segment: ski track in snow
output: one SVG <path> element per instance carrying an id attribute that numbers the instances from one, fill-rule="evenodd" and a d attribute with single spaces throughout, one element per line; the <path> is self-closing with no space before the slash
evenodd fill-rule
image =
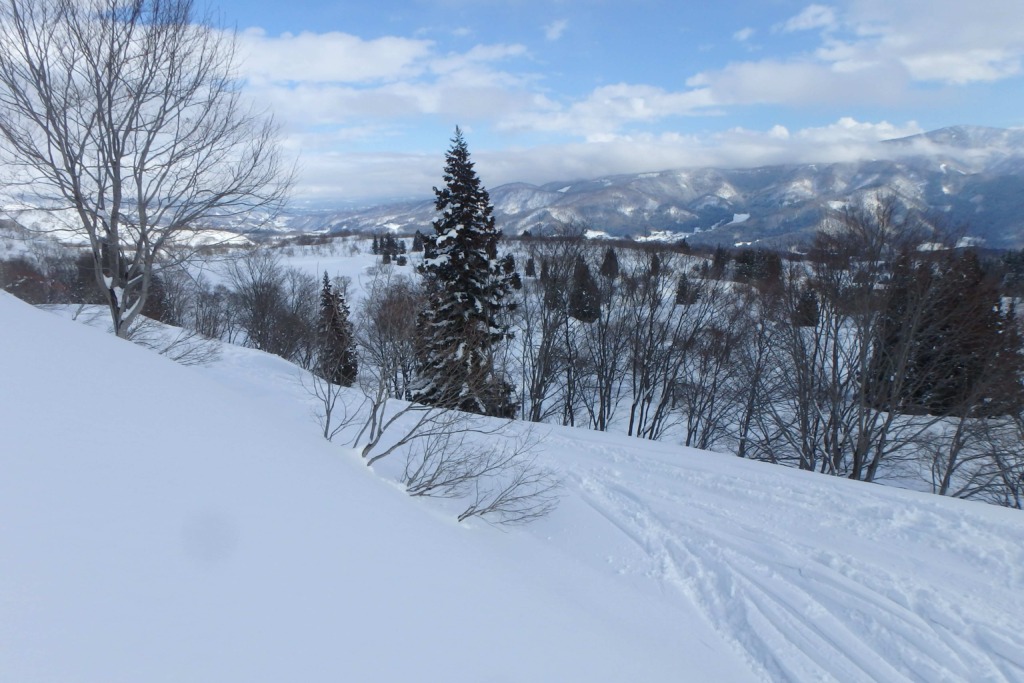
<path id="1" fill-rule="evenodd" d="M 584 501 L 633 541 L 646 559 L 641 569 L 631 565 L 624 571 L 641 571 L 692 603 L 763 681 L 1024 681 L 1024 634 L 1011 619 L 975 610 L 970 596 L 951 588 L 971 584 L 961 572 L 972 571 L 979 591 L 993 588 L 1006 591 L 1009 600 L 1020 595 L 1021 573 L 1000 577 L 986 573 L 986 557 L 977 555 L 978 535 L 991 535 L 993 554 L 1012 547 L 1012 539 L 994 537 L 992 530 L 957 519 L 955 511 L 925 504 L 893 514 L 893 507 L 880 505 L 876 511 L 852 504 L 854 492 L 847 499 L 809 479 L 806 490 L 773 489 L 769 472 L 758 488 L 745 481 L 640 454 L 614 453 L 600 445 L 589 452 L 599 457 L 568 470 L 568 482 Z M 901 546 L 914 546 L 915 529 L 920 530 L 949 527 L 948 543 L 941 548 L 922 548 L 918 573 L 891 569 Z M 955 582 L 942 580 L 944 572 L 957 572 L 958 559 L 964 563 Z M 929 562 L 951 559 L 954 566 L 930 567 Z M 972 539 L 970 546 L 957 544 L 963 533 Z M 991 566 L 1004 571 L 1007 557 Z"/>

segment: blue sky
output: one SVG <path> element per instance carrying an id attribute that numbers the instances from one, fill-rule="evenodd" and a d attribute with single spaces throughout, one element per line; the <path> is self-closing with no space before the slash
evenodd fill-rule
<path id="1" fill-rule="evenodd" d="M 238 29 L 241 73 L 249 95 L 281 122 L 287 148 L 302 167 L 295 199 L 325 202 L 374 201 L 385 197 L 427 196 L 440 179 L 444 153 L 455 124 L 462 126 L 485 186 L 517 181 L 536 183 L 692 166 L 754 166 L 768 163 L 842 160 L 878 154 L 877 141 L 955 124 L 1024 127 L 1024 8 L 1019 0 L 851 0 L 819 4 L 786 0 L 724 0 L 713 3 L 689 3 L 678 0 L 427 0 L 362 2 L 229 0 L 213 6 L 223 24 Z"/>

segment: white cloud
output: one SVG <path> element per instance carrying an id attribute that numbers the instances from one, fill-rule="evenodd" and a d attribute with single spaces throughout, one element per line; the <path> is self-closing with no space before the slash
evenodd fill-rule
<path id="1" fill-rule="evenodd" d="M 891 70 L 902 69 L 914 80 L 960 85 L 976 82 L 988 82 L 1019 76 L 1024 55 L 1024 32 L 1020 28 L 1021 4 L 1019 0 L 900 0 L 850 0 L 841 21 L 848 36 L 843 40 L 824 44 L 819 56 L 841 68 L 866 63 L 887 65 Z"/>
<path id="2" fill-rule="evenodd" d="M 837 7 L 814 4 L 775 28 L 785 32 L 821 29 L 820 44 L 812 52 L 775 55 L 763 60 L 737 62 L 701 72 L 687 80 L 687 86 L 706 90 L 710 106 L 841 104 L 907 104 L 923 96 L 921 90 L 912 88 L 915 83 L 935 83 L 952 87 L 1010 79 L 1024 74 L 1024 31 L 1020 31 L 1020 0 L 977 0 L 967 3 L 957 0 L 850 0 Z"/>
<path id="3" fill-rule="evenodd" d="M 838 25 L 834 9 L 825 5 L 811 4 L 797 15 L 784 22 L 779 28 L 784 32 L 789 32 L 819 29 L 834 29 Z"/>
<path id="4" fill-rule="evenodd" d="M 1012 53 L 1005 50 L 980 48 L 954 52 L 931 52 L 906 55 L 901 60 L 909 72 L 915 79 L 929 81 L 940 81 L 960 85 L 976 82 L 988 82 L 1000 80 L 1021 74 L 1022 70 L 1022 57 L 1020 52 Z"/>
<path id="5" fill-rule="evenodd" d="M 768 104 L 796 105 L 823 104 L 831 105 L 888 103 L 898 100 L 904 92 L 907 78 L 901 71 L 885 72 L 876 68 L 865 68 L 845 72 L 829 64 L 808 60 L 786 62 L 773 60 L 738 62 L 716 71 L 703 72 L 689 79 L 686 85 L 704 90 L 708 107 Z"/>
<path id="6" fill-rule="evenodd" d="M 738 42 L 745 42 L 749 40 L 756 33 L 756 29 L 750 27 L 746 27 L 735 32 L 732 37 Z"/>
<path id="7" fill-rule="evenodd" d="M 700 167 L 739 168 L 788 163 L 830 163 L 882 157 L 896 150 L 880 145 L 881 141 L 923 132 L 914 121 L 899 125 L 883 121 L 874 123 L 842 118 L 831 124 L 792 131 L 778 124 L 763 130 L 734 128 L 710 135 L 692 135 L 679 133 L 608 135 L 598 140 L 503 150 L 473 149 L 474 162 L 484 184 L 490 188 L 511 182 L 547 183 L 616 174 Z M 382 197 L 381 188 L 386 188 L 388 196 L 428 197 L 430 187 L 439 183 L 440 155 L 349 154 L 315 158 L 304 166 L 314 182 L 301 184 L 316 190 L 308 196 L 323 198 L 345 198 Z"/>
<path id="8" fill-rule="evenodd" d="M 394 37 L 384 37 L 372 40 L 364 40 L 356 36 L 338 32 L 288 34 L 272 37 L 260 29 L 248 29 L 238 35 L 241 70 L 244 76 L 257 83 L 272 82 L 330 82 L 363 83 L 398 80 L 415 76 L 422 72 L 424 61 L 431 56 L 434 47 L 432 41 Z"/>
<path id="9" fill-rule="evenodd" d="M 454 120 L 493 119 L 525 107 L 533 107 L 536 97 L 530 87 L 535 77 L 527 73 L 517 73 L 499 68 L 500 63 L 528 57 L 527 49 L 521 45 L 505 44 L 477 45 L 466 51 L 441 54 L 433 41 L 390 37 L 367 40 L 341 33 L 284 35 L 273 37 L 258 29 L 249 29 L 238 36 L 242 55 L 241 75 L 246 79 L 249 95 L 273 111 L 290 132 L 300 133 L 308 126 L 344 125 L 368 128 L 427 115 L 445 116 Z"/>
<path id="10" fill-rule="evenodd" d="M 503 138 L 527 144 L 542 140 L 559 144 L 510 152 L 474 151 L 474 158 L 494 174 L 487 184 L 524 180 L 537 182 L 612 173 L 696 165 L 746 165 L 805 160 L 826 161 L 877 152 L 877 140 L 917 132 L 914 123 L 898 126 L 841 119 L 827 126 L 797 130 L 779 124 L 754 131 L 737 128 L 704 138 L 661 132 L 678 117 L 713 116 L 760 105 L 863 112 L 873 105 L 893 106 L 940 102 L 961 85 L 1011 79 L 1024 74 L 1024 36 L 1017 18 L 1020 0 L 974 0 L 969 4 L 947 0 L 833 0 L 830 5 L 813 4 L 776 27 L 745 26 L 732 36 L 746 50 L 757 31 L 776 31 L 769 42 L 785 50 L 765 59 L 723 63 L 690 75 L 683 84 L 620 82 L 570 96 L 550 89 L 556 80 L 531 71 L 546 62 L 543 52 L 535 58 L 523 45 L 494 43 L 450 51 L 434 40 L 390 36 L 369 40 L 338 32 L 289 34 L 273 37 L 253 28 L 238 35 L 244 61 L 241 71 L 250 93 L 283 121 L 291 148 L 303 150 L 304 181 L 316 195 L 330 189 L 336 196 L 362 196 L 387 177 L 394 194 L 409 194 L 437 182 L 438 158 L 368 153 L 372 148 L 423 150 L 422 131 L 431 136 L 457 123 L 478 129 L 493 141 Z M 542 27 L 549 40 L 561 38 L 569 24 L 562 19 Z M 779 33 L 805 31 L 798 41 Z"/>
<path id="11" fill-rule="evenodd" d="M 556 41 L 561 38 L 568 26 L 568 21 L 563 19 L 561 20 L 557 20 L 544 26 L 543 28 L 546 40 L 551 41 Z"/>
<path id="12" fill-rule="evenodd" d="M 605 140 L 474 155 L 482 178 L 491 186 L 516 181 L 539 183 L 597 177 L 601 175 L 698 167 L 749 167 L 785 163 L 828 163 L 882 157 L 889 152 L 878 143 L 884 140 L 916 134 L 923 131 L 914 121 L 899 126 L 885 121 L 872 123 L 843 118 L 830 125 L 803 129 L 791 132 L 779 124 L 762 131 L 735 128 L 708 136 L 673 133 L 612 136 Z"/>
<path id="13" fill-rule="evenodd" d="M 545 105 L 534 109 L 512 113 L 498 122 L 499 128 L 511 130 L 528 130 L 566 133 L 589 140 L 600 140 L 615 135 L 624 125 L 656 122 L 667 117 L 693 115 L 711 104 L 706 91 L 700 89 L 672 92 L 655 86 L 620 83 L 596 88 L 584 98 L 564 107 L 560 107 L 546 98 L 534 103 Z"/>

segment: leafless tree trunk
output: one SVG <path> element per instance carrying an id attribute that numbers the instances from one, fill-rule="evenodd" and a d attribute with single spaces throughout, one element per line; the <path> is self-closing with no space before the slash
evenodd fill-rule
<path id="1" fill-rule="evenodd" d="M 192 0 L 6 0 L 0 7 L 0 145 L 15 187 L 23 188 L 22 200 L 69 218 L 68 224 L 88 239 L 98 284 L 109 308 L 115 333 L 123 337 L 146 301 L 157 262 L 170 246 L 187 244 L 189 235 L 214 218 L 229 219 L 277 210 L 291 182 L 291 172 L 282 166 L 274 122 L 243 105 L 234 79 L 235 51 L 233 39 L 194 14 Z"/>

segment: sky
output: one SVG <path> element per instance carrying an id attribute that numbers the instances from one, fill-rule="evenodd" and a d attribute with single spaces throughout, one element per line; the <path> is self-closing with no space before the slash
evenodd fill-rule
<path id="1" fill-rule="evenodd" d="M 224 0 L 212 6 L 218 22 L 239 36 L 239 71 L 246 93 L 280 123 L 286 152 L 298 161 L 299 175 L 293 198 L 299 203 L 370 203 L 389 198 L 429 197 L 440 182 L 445 153 L 456 124 L 462 128 L 478 172 L 486 188 L 510 182 L 541 183 L 699 166 L 748 167 L 774 163 L 838 161 L 875 156 L 877 141 L 959 124 L 1024 127 L 1024 11 L 1019 0 L 846 0 L 821 4 L 789 0 L 724 0 L 709 4 L 672 0 L 377 0 L 373 2 Z"/>

